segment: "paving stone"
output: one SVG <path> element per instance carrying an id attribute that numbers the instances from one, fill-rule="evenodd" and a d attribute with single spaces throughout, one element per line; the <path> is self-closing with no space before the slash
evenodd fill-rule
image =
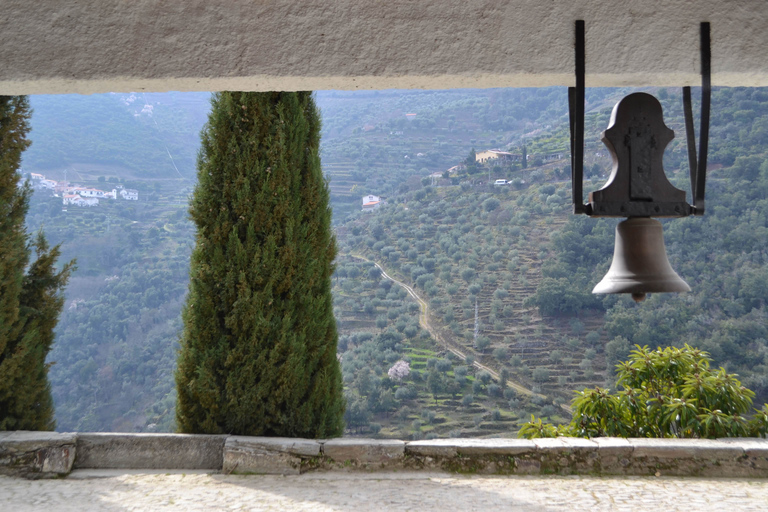
<path id="1" fill-rule="evenodd" d="M 69 473 L 72 469 L 76 454 L 77 435 L 72 433 L 15 431 L 0 432 L 0 474 L 33 478 L 51 478 Z"/>
<path id="2" fill-rule="evenodd" d="M 768 479 L 682 478 L 665 477 L 509 476 L 472 476 L 435 472 L 311 472 L 296 476 L 200 474 L 134 471 L 121 474 L 92 475 L 88 478 L 33 481 L 0 476 L 0 501 L 4 510 L 23 512 L 55 511 L 60 512 L 154 510 L 192 512 L 218 510 L 268 510 L 298 512 L 363 512 L 370 511 L 405 512 L 485 511 L 562 512 L 668 511 L 686 509 L 702 512 L 739 511 L 765 511 L 768 500 Z"/>
<path id="3" fill-rule="evenodd" d="M 116 433 L 80 433 L 77 439 L 77 455 L 74 466 L 77 469 L 213 469 L 218 470 L 222 468 L 222 455 L 226 436 L 182 434 L 138 434 Z"/>
<path id="4" fill-rule="evenodd" d="M 350 438 L 341 438 L 325 441 L 322 446 L 322 450 L 325 455 L 337 462 L 341 462 L 352 461 L 364 464 L 375 463 L 384 463 L 401 460 L 405 452 L 405 442 L 398 440 L 385 440 Z"/>
<path id="5" fill-rule="evenodd" d="M 321 443 L 313 440 L 294 438 L 275 438 L 261 437 L 231 436 L 226 439 L 224 449 L 222 470 L 226 475 L 233 472 L 238 473 L 272 474 L 295 475 L 300 474 L 302 461 L 310 458 L 319 456 L 321 451 Z"/>

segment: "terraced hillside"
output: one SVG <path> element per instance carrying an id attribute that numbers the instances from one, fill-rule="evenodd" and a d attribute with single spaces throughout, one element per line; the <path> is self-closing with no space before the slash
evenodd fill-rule
<path id="1" fill-rule="evenodd" d="M 543 127 L 540 117 L 551 121 L 553 115 L 558 118 L 566 113 L 564 89 L 546 89 L 423 91 L 385 91 L 347 93 L 340 91 L 318 93 L 318 102 L 323 114 L 323 128 L 322 163 L 330 184 L 335 221 L 340 222 L 358 209 L 361 196 L 371 193 L 391 199 L 410 190 L 423 177 L 436 172 L 443 172 L 465 158 L 473 148 L 480 149 L 519 147 L 522 143 L 522 136 Z M 565 149 L 568 144 L 555 143 Z"/>
<path id="2" fill-rule="evenodd" d="M 763 91 L 720 89 L 714 95 L 723 105 L 719 118 L 713 121 L 708 184 L 708 211 L 706 217 L 668 220 L 665 224 L 668 254 L 673 266 L 695 289 L 691 294 L 655 294 L 639 306 L 620 296 L 594 297 L 588 292 L 609 268 L 615 221 L 570 216 L 570 191 L 562 180 L 568 173 L 564 162 L 531 162 L 529 168 L 504 170 L 513 177 L 513 186 L 490 187 L 478 185 L 478 175 L 487 172 L 493 179 L 498 169 L 486 167 L 457 187 L 448 180 L 422 180 L 405 188 L 380 211 L 349 219 L 339 231 L 342 250 L 379 262 L 388 273 L 413 286 L 429 302 L 433 325 L 439 335 L 475 358 L 546 396 L 541 405 L 543 417 L 562 412 L 549 406 L 569 400 L 574 389 L 606 384 L 613 387 L 613 365 L 627 357 L 634 344 L 660 346 L 689 344 L 710 351 L 716 364 L 737 372 L 762 401 L 767 393 L 765 338 L 765 281 L 765 181 L 768 174 L 765 153 L 765 95 Z M 668 177 L 679 188 L 688 189 L 684 137 L 681 128 L 679 93 L 662 89 L 657 92 L 679 137 L 666 148 L 664 163 Z M 607 151 L 588 145 L 585 191 L 601 186 L 609 166 Z M 568 128 L 554 123 L 531 132 L 531 151 L 545 152 L 559 145 Z M 604 129 L 610 111 L 598 106 L 586 121 L 593 145 L 599 129 Z M 752 107 L 759 117 L 741 114 Z"/>
<path id="3" fill-rule="evenodd" d="M 402 201 L 348 223 L 338 232 L 342 252 L 360 254 L 381 264 L 387 272 L 410 284 L 429 301 L 431 323 L 441 338 L 484 364 L 543 395 L 540 406 L 568 402 L 572 389 L 601 384 L 605 381 L 606 362 L 602 350 L 605 340 L 601 330 L 603 320 L 601 310 L 577 318 L 543 317 L 529 299 L 535 292 L 540 281 L 542 264 L 551 256 L 548 249 L 550 237 L 566 222 L 569 197 L 565 184 L 548 181 L 555 177 L 555 166 L 551 166 L 522 173 L 529 184 L 528 188 L 450 186 L 425 188 L 409 194 Z M 342 328 L 353 325 L 358 318 L 352 310 L 342 316 Z"/>
<path id="4" fill-rule="evenodd" d="M 339 351 L 348 406 L 345 416 L 348 434 L 416 439 L 442 437 L 513 436 L 531 413 L 539 413 L 546 400 L 543 396 L 525 396 L 493 379 L 490 373 L 473 365 L 472 357 L 464 361 L 437 344 L 427 331 L 420 328 L 420 303 L 389 279 L 383 279 L 379 270 L 374 264 L 356 257 L 341 256 L 334 282 L 334 300 L 337 323 L 340 332 Z M 407 361 L 408 373 L 399 376 L 390 369 Z"/>

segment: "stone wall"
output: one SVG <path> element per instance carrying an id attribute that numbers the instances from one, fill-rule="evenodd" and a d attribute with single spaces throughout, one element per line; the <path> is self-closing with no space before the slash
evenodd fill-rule
<path id="1" fill-rule="evenodd" d="M 68 433 L 34 432 L 0 432 L 0 473 L 30 478 L 47 478 L 65 476 L 75 469 L 168 469 L 209 470 L 213 472 L 251 474 L 298 474 L 311 471 L 390 471 L 403 469 L 488 474 L 551 474 L 740 477 L 768 478 L 768 439 L 733 439 L 703 440 L 598 438 L 594 439 L 564 438 L 530 440 L 512 439 L 444 439 L 412 442 L 355 438 L 320 440 L 176 434 Z"/>

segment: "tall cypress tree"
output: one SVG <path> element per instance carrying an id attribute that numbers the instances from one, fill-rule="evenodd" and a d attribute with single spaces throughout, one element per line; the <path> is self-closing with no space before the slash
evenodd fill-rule
<path id="1" fill-rule="evenodd" d="M 197 228 L 196 245 L 192 253 L 189 294 L 183 314 L 184 326 L 176 376 L 178 397 L 176 415 L 180 432 L 302 437 L 330 437 L 342 434 L 344 403 L 339 366 L 336 357 L 337 334 L 332 310 L 331 277 L 336 250 L 330 224 L 329 193 L 319 162 L 320 119 L 310 92 L 268 93 L 226 92 L 214 95 L 209 121 L 203 132 L 198 164 L 198 184 L 189 210 Z"/>
<path id="2" fill-rule="evenodd" d="M 60 292 L 74 267 L 74 262 L 70 262 L 57 272 L 55 264 L 59 254 L 59 247 L 49 248 L 41 232 L 33 242 L 29 244 L 24 222 L 31 190 L 27 184 L 20 186 L 19 170 L 22 152 L 30 145 L 26 138 L 30 113 L 27 97 L 21 96 L 0 96 L 0 430 L 50 430 L 54 429 L 53 408 L 45 360 L 54 339 L 53 331 L 63 304 Z M 28 267 L 30 253 L 34 249 L 37 259 Z"/>
<path id="3" fill-rule="evenodd" d="M 525 169 L 527 168 L 527 149 L 525 145 L 524 144 L 522 151 L 522 168 Z"/>

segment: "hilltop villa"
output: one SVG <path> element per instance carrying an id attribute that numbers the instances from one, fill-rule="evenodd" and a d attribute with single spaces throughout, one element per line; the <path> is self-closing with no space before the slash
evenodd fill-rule
<path id="1" fill-rule="evenodd" d="M 379 196 L 371 195 L 367 195 L 362 198 L 362 211 L 372 211 L 377 209 L 383 205 L 383 202 Z"/>

